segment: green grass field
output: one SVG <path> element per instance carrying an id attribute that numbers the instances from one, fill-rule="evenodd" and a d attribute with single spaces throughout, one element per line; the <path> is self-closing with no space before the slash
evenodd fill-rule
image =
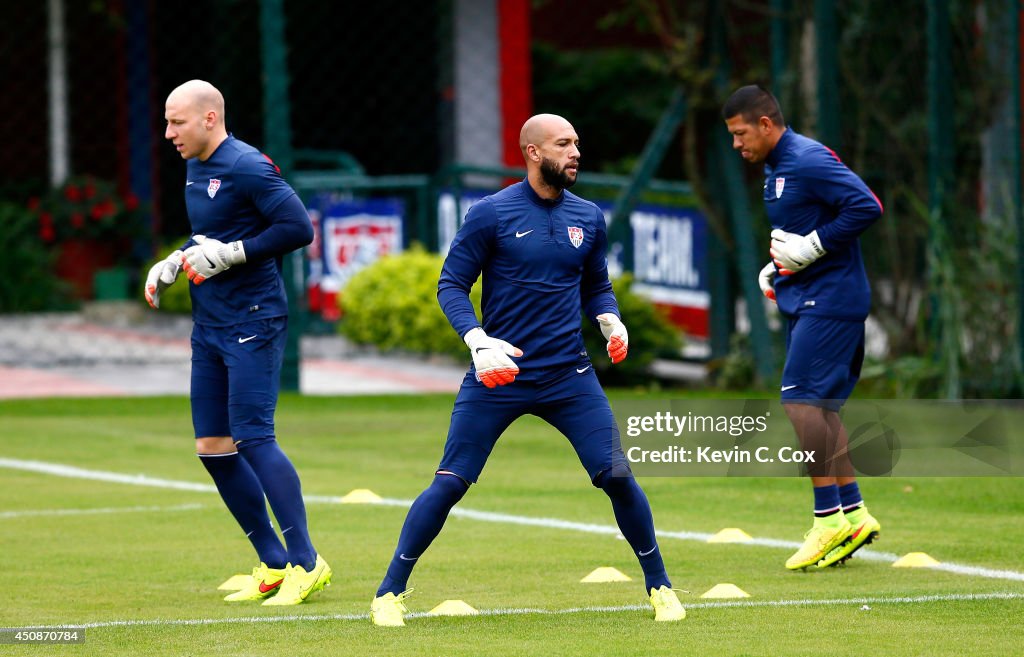
<path id="1" fill-rule="evenodd" d="M 626 543 L 603 529 L 614 524 L 607 498 L 591 487 L 566 440 L 538 419 L 523 418 L 501 439 L 483 475 L 458 508 L 489 513 L 454 515 L 413 574 L 410 611 L 424 613 L 446 599 L 461 599 L 485 613 L 475 617 L 412 617 L 405 628 L 383 630 L 369 625 L 367 608 L 392 552 L 406 511 L 402 505 L 342 505 L 325 500 L 365 487 L 390 500 L 411 500 L 428 484 L 441 452 L 453 398 L 444 395 L 377 398 L 283 398 L 278 413 L 279 437 L 302 477 L 314 543 L 334 568 L 333 586 L 296 608 L 223 603 L 218 583 L 255 565 L 252 549 L 215 493 L 170 487 L 176 482 L 211 483 L 194 454 L 187 401 L 182 398 L 0 402 L 0 512 L 7 595 L 0 611 L 0 627 L 87 625 L 85 645 L 2 646 L 1 653 L 15 655 L 601 655 L 814 655 L 846 653 L 884 655 L 1007 655 L 1024 653 L 1024 558 L 1024 478 L 862 479 L 861 487 L 884 532 L 875 552 L 824 572 L 787 572 L 781 564 L 793 549 L 784 544 L 708 544 L 702 537 L 726 527 L 739 527 L 756 538 L 796 543 L 809 526 L 810 484 L 798 478 L 641 478 L 650 499 L 670 574 L 689 613 L 682 623 L 654 624 L 638 566 Z M 892 559 L 919 550 L 943 563 L 945 569 L 893 569 Z M 631 583 L 581 584 L 580 579 L 599 566 L 613 566 L 635 579 Z M 743 601 L 701 599 L 700 594 L 725 581 L 752 595 Z M 44 463 L 47 472 L 26 470 L 25 461 Z M 98 479 L 97 472 L 127 475 L 116 481 Z"/>

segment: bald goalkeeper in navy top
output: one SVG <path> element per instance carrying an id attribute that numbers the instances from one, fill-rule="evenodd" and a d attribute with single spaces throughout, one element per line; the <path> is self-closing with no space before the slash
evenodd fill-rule
<path id="1" fill-rule="evenodd" d="M 193 233 L 188 241 L 150 269 L 144 295 L 153 308 L 159 308 L 160 294 L 185 270 L 191 295 L 193 324 L 190 398 L 197 454 L 214 481 L 222 498 L 256 551 L 259 562 L 240 589 L 224 597 L 227 602 L 298 605 L 330 583 L 332 570 L 311 544 L 298 472 L 277 443 L 274 422 L 287 329 L 288 308 L 281 270 L 281 257 L 312 242 L 313 229 L 304 205 L 268 156 L 226 132 L 224 97 L 211 83 L 194 79 L 174 89 L 165 103 L 166 135 L 186 163 L 185 202 Z M 282 543 L 269 519 L 267 500 L 286 540 Z"/>
<path id="2" fill-rule="evenodd" d="M 444 451 L 432 482 L 410 507 L 388 570 L 371 604 L 371 621 L 378 626 L 404 626 L 408 580 L 415 564 L 440 531 L 451 509 L 478 479 L 498 438 L 513 421 L 526 414 L 536 415 L 555 427 L 570 441 L 592 484 L 608 494 L 619 528 L 639 560 L 656 621 L 680 621 L 686 614 L 670 584 L 656 538 L 648 499 L 629 471 L 608 400 L 596 377 L 581 335 L 580 313 L 600 329 L 607 340 L 607 354 L 615 364 L 628 356 L 628 338 L 607 273 L 605 218 L 597 206 L 566 190 L 576 181 L 580 157 L 579 138 L 571 124 L 559 115 L 539 114 L 526 121 L 520 133 L 520 148 L 526 161 L 527 178 L 475 203 L 451 244 L 440 275 L 437 297 L 443 311 L 472 354 L 472 363 L 456 398 Z M 482 276 L 482 321 L 478 319 L 468 296 L 472 286 Z"/>

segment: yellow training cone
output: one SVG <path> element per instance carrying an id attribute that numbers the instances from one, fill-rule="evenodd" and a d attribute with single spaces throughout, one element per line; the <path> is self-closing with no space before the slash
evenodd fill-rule
<path id="1" fill-rule="evenodd" d="M 382 498 L 371 490 L 367 489 L 355 489 L 340 499 L 340 503 L 345 504 L 373 504 L 381 502 Z"/>
<path id="2" fill-rule="evenodd" d="M 632 581 L 630 577 L 613 567 L 599 567 L 579 581 L 582 583 L 596 583 L 617 582 Z"/>
<path id="3" fill-rule="evenodd" d="M 716 585 L 699 597 L 704 598 L 714 598 L 718 599 L 735 598 L 746 598 L 751 596 L 735 585 L 730 583 L 721 583 Z"/>
<path id="4" fill-rule="evenodd" d="M 706 541 L 709 543 L 730 543 L 747 542 L 752 540 L 751 536 L 741 529 L 737 528 L 725 528 L 712 536 Z"/>
<path id="5" fill-rule="evenodd" d="M 893 567 L 906 568 L 926 568 L 938 565 L 940 563 L 929 555 L 923 552 L 912 552 L 905 555 L 892 564 Z"/>
<path id="6" fill-rule="evenodd" d="M 251 581 L 251 574 L 239 574 L 231 577 L 219 586 L 217 590 L 238 591 L 247 587 Z"/>
<path id="7" fill-rule="evenodd" d="M 438 616 L 466 616 L 480 614 L 477 610 L 462 600 L 446 600 L 432 609 L 428 614 Z"/>

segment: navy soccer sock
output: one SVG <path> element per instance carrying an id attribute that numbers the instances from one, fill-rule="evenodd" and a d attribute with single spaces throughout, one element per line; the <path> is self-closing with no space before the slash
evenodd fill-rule
<path id="1" fill-rule="evenodd" d="M 625 538 L 637 556 L 645 577 L 645 590 L 649 592 L 662 586 L 671 586 L 656 538 L 652 513 L 646 495 L 632 476 L 614 476 L 608 471 L 599 476 L 598 484 L 610 498 L 617 525 Z"/>
<path id="2" fill-rule="evenodd" d="M 840 526 L 842 517 L 841 513 L 842 505 L 840 499 L 839 487 L 834 484 L 813 488 L 815 504 L 814 505 L 815 525 L 819 525 Z"/>
<path id="3" fill-rule="evenodd" d="M 309 571 L 315 566 L 316 554 L 309 537 L 306 515 L 299 477 L 292 463 L 280 448 L 275 439 L 249 446 L 242 442 L 241 453 L 252 467 L 261 484 L 286 541 L 288 560 L 292 565 L 299 565 Z"/>
<path id="4" fill-rule="evenodd" d="M 863 506 L 864 504 L 857 482 L 852 482 L 838 488 L 842 506 L 844 513 L 850 513 Z"/>
<path id="5" fill-rule="evenodd" d="M 283 568 L 287 562 L 287 552 L 275 533 L 268 514 L 263 490 L 253 470 L 247 462 L 236 452 L 229 454 L 210 455 L 200 454 L 200 460 L 212 477 L 219 492 L 227 507 L 253 545 L 261 562 L 272 568 Z"/>
<path id="6" fill-rule="evenodd" d="M 470 486 L 458 476 L 437 474 L 428 488 L 419 495 L 410 508 L 402 528 L 397 547 L 388 568 L 386 575 L 377 592 L 377 598 L 390 592 L 396 595 L 406 590 L 409 577 L 417 560 L 424 552 L 441 530 L 451 509 L 460 501 Z"/>

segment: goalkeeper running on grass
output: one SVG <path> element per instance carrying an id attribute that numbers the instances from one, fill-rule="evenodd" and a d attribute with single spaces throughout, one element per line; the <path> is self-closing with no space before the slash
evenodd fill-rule
<path id="1" fill-rule="evenodd" d="M 372 622 L 384 626 L 403 626 L 409 574 L 443 526 L 449 512 L 477 480 L 499 436 L 516 419 L 529 413 L 544 419 L 566 436 L 585 468 L 590 482 L 609 496 L 618 526 L 639 560 L 645 576 L 645 588 L 659 621 L 681 620 L 686 614 L 671 586 L 655 536 L 652 514 L 645 495 L 631 474 L 622 451 L 612 412 L 585 350 L 580 327 L 580 311 L 605 334 L 609 358 L 616 364 L 627 357 L 628 339 L 608 277 L 606 259 L 607 241 L 603 213 L 593 204 L 565 190 L 576 181 L 580 153 L 577 134 L 565 118 L 544 114 L 531 117 L 521 129 L 520 146 L 529 172 L 526 179 L 474 204 L 452 243 L 438 284 L 438 300 L 445 315 L 470 349 L 473 363 L 463 382 L 455 402 L 443 455 L 431 483 L 410 507 L 389 567 L 371 605 Z M 469 298 L 470 288 L 483 273 L 482 324 L 477 318 Z"/>
<path id="2" fill-rule="evenodd" d="M 864 328 L 870 305 L 870 290 L 857 237 L 882 215 L 882 205 L 870 189 L 825 146 L 786 127 L 780 107 L 772 94 L 755 84 L 735 91 L 721 110 L 735 148 L 748 163 L 764 163 L 765 183 L 763 197 L 771 226 L 771 261 L 761 271 L 758 284 L 788 321 L 786 336 L 787 354 L 781 382 L 782 403 L 803 448 L 816 453 L 816 463 L 808 468 L 814 492 L 814 523 L 801 548 L 787 560 L 786 567 L 793 570 L 815 565 L 823 567 L 840 563 L 880 534 L 880 523 L 866 510 L 847 451 L 848 438 L 838 412 L 858 381 L 864 354 Z"/>
<path id="3" fill-rule="evenodd" d="M 294 467 L 276 441 L 274 419 L 289 314 L 281 272 L 280 257 L 311 242 L 314 233 L 304 205 L 267 156 L 226 132 L 223 95 L 207 82 L 192 79 L 172 91 L 165 104 L 166 139 L 171 140 L 186 163 L 185 203 L 194 233 L 186 244 L 150 269 L 144 296 L 155 309 L 162 290 L 173 283 L 182 269 L 187 272 L 193 312 L 191 390 L 191 406 L 197 455 L 212 477 L 223 500 L 254 547 L 260 563 L 245 587 L 224 599 L 231 602 L 262 601 L 264 605 L 297 605 L 330 582 L 331 569 L 310 542 L 299 478 Z M 267 499 L 285 537 L 287 548 L 283 546 L 268 518 Z"/>

